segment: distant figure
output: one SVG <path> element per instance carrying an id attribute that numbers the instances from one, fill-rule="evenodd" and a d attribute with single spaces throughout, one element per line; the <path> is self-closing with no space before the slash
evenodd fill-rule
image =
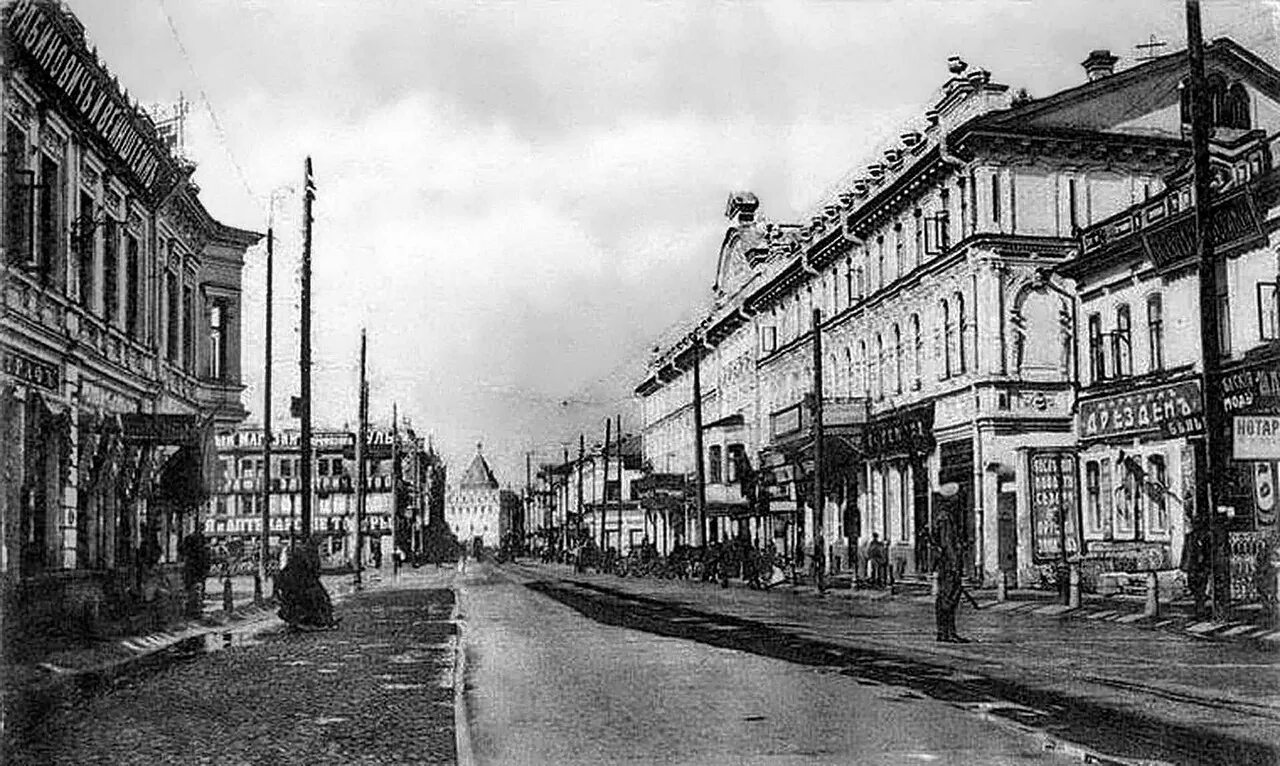
<path id="1" fill-rule="evenodd" d="M 968 643 L 968 640 L 958 635 L 955 624 L 956 614 L 962 593 L 962 560 L 958 505 L 959 485 L 950 482 L 942 485 L 935 494 L 935 515 L 934 540 L 937 547 L 935 561 L 938 580 L 938 593 L 936 601 L 936 638 L 938 642 L 957 643 Z"/>
<path id="2" fill-rule="evenodd" d="M 814 540 L 814 544 L 813 555 L 811 561 L 812 570 L 819 593 L 820 594 L 825 594 L 825 576 L 826 562 L 825 539 L 820 529 L 819 529 Z"/>
<path id="3" fill-rule="evenodd" d="M 406 557 L 402 547 L 397 546 L 393 553 L 393 576 L 398 577 L 402 565 Z"/>
<path id="4" fill-rule="evenodd" d="M 468 552 L 466 546 L 464 545 L 459 548 L 458 569 L 458 573 L 465 575 L 467 571 Z"/>
<path id="5" fill-rule="evenodd" d="M 1180 567 L 1186 575 L 1188 589 L 1191 593 L 1194 600 L 1194 615 L 1199 618 L 1204 613 L 1208 587 L 1212 566 L 1212 537 L 1207 526 L 1207 522 L 1201 515 L 1192 519 L 1192 528 L 1185 540 L 1181 558 Z"/>
<path id="6" fill-rule="evenodd" d="M 888 567 L 886 546 L 879 538 L 878 533 L 874 533 L 868 547 L 868 556 L 871 572 L 871 584 L 875 587 L 882 587 L 886 584 Z"/>

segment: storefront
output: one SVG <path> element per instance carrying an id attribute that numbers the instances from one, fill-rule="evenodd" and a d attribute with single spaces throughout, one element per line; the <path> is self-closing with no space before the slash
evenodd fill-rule
<path id="1" fill-rule="evenodd" d="M 890 564 L 897 576 L 911 572 L 923 574 L 930 570 L 932 555 L 929 533 L 931 528 L 929 472 L 928 462 L 936 446 L 934 434 L 934 404 L 930 401 L 874 416 L 869 422 L 862 440 L 866 494 L 858 538 L 863 549 L 875 535 L 889 546 Z M 949 480 L 954 480 L 963 467 L 962 460 L 947 465 Z M 972 464 L 972 443 L 964 442 L 969 446 L 968 459 Z"/>

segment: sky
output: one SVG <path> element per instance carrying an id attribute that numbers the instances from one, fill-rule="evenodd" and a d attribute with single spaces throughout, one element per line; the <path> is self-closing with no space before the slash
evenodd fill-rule
<path id="1" fill-rule="evenodd" d="M 711 297 L 728 193 L 751 189 L 771 221 L 803 218 L 825 192 L 921 115 L 954 54 L 1038 98 L 1080 83 L 1088 51 L 1107 47 L 1128 67 L 1152 35 L 1178 50 L 1185 41 L 1184 5 L 1176 0 L 848 0 L 844 2 L 688 2 L 336 0 L 68 0 L 104 61 L 138 102 L 162 106 L 189 101 L 185 152 L 199 164 L 195 178 L 208 211 L 224 223 L 263 232 L 272 221 L 275 231 L 274 422 L 278 424 L 298 386 L 298 309 L 303 161 L 313 157 L 317 190 L 313 253 L 313 411 L 317 427 L 355 423 L 360 329 L 367 329 L 372 419 L 389 424 L 393 402 L 418 433 L 429 433 L 456 478 L 480 444 L 503 485 L 522 486 L 526 452 L 536 463 L 560 459 L 562 445 L 602 441 L 605 417 L 622 413 L 627 433 L 640 429 L 632 395 L 654 346 L 699 315 Z M 1280 1 L 1203 0 L 1205 37 L 1228 35 L 1275 63 L 1280 46 Z M 251 422 L 262 420 L 265 249 L 259 245 L 245 258 L 242 361 Z"/>

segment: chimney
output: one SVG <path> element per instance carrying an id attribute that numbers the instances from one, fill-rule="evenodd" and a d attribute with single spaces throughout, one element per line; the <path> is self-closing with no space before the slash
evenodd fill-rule
<path id="1" fill-rule="evenodd" d="M 1089 82 L 1095 81 L 1113 74 L 1115 65 L 1118 60 L 1116 56 L 1112 55 L 1108 49 L 1093 50 L 1082 64 L 1087 74 Z"/>

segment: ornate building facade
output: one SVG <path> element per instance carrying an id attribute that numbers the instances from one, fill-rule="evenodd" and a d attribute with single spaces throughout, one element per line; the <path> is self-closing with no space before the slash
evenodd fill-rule
<path id="1" fill-rule="evenodd" d="M 240 401 L 240 288 L 244 253 L 261 235 L 222 224 L 208 213 L 191 178 L 195 166 L 172 154 L 150 118 L 128 96 L 88 46 L 79 20 L 57 3 L 23 0 L 3 6 L 3 70 L 0 74 L 0 208 L 4 215 L 0 241 L 0 360 L 0 465 L 4 475 L 0 504 L 0 560 L 10 627 L 92 629 L 147 613 L 160 619 L 179 608 L 184 595 L 178 552 L 180 539 L 197 528 L 199 511 L 206 500 L 214 431 L 232 428 L 246 415 Z"/>
<path id="2" fill-rule="evenodd" d="M 740 533 L 812 552 L 816 529 L 822 529 L 829 565 L 846 567 L 874 534 L 889 544 L 893 565 L 899 574 L 928 572 L 932 490 L 954 481 L 963 491 L 966 570 L 976 580 L 1034 585 L 1064 546 L 1078 554 L 1079 535 L 1062 535 L 1033 512 L 1038 484 L 1079 482 L 1069 459 L 1076 449 L 1075 396 L 1081 365 L 1076 346 L 1078 306 L 1072 283 L 1057 270 L 1079 252 L 1078 231 L 1165 191 L 1166 181 L 1186 165 L 1191 149 L 1178 120 L 1186 53 L 1171 54 L 1115 72 L 1116 57 L 1096 50 L 1085 59 L 1083 84 L 1040 99 L 1016 98 L 987 72 L 952 58 L 948 78 L 916 120 L 867 164 L 851 172 L 802 222 L 764 221 L 752 193 L 732 194 L 711 308 L 692 331 L 657 355 L 639 387 L 645 456 L 654 471 L 692 478 L 695 473 L 692 367 L 699 364 L 709 536 Z M 825 502 L 816 510 L 812 503 L 815 336 L 820 340 Z M 1257 59 L 1225 39 L 1208 47 L 1210 59 Z"/>

